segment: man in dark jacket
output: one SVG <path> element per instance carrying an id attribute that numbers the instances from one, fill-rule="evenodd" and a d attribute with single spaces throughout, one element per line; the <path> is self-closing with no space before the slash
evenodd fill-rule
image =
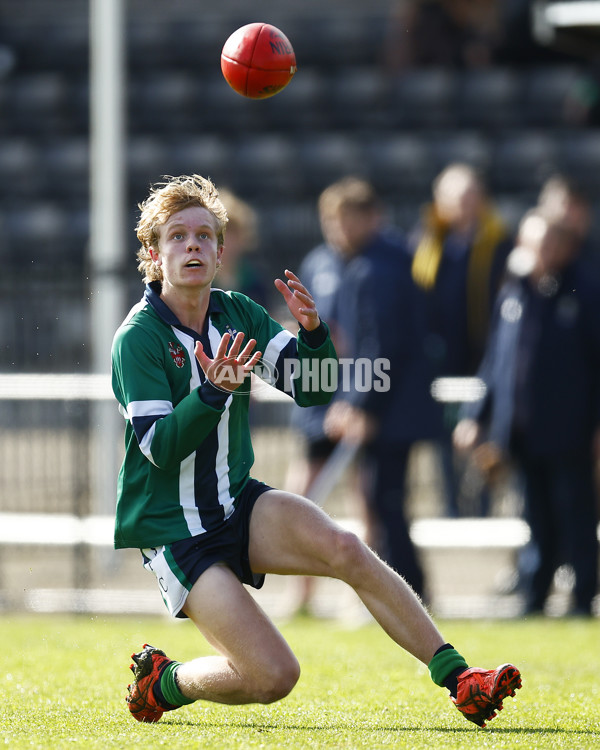
<path id="1" fill-rule="evenodd" d="M 432 374 L 424 349 L 425 333 L 425 309 L 422 294 L 411 278 L 411 261 L 402 235 L 386 225 L 381 205 L 371 185 L 362 179 L 347 177 L 329 186 L 320 197 L 319 210 L 325 243 L 309 253 L 301 267 L 309 288 L 322 309 L 326 310 L 341 363 L 339 385 L 330 407 L 307 409 L 298 414 L 296 423 L 308 437 L 308 450 L 313 469 L 320 468 L 336 443 L 342 441 L 363 445 L 361 465 L 362 487 L 366 508 L 367 540 L 390 565 L 405 577 L 420 596 L 425 594 L 425 583 L 422 569 L 410 537 L 405 510 L 405 484 L 410 450 L 416 441 L 438 439 L 441 433 L 442 410 L 429 394 Z"/>
<path id="2" fill-rule="evenodd" d="M 455 428 L 455 446 L 463 450 L 475 447 L 475 457 L 488 473 L 495 471 L 507 454 L 514 458 L 524 478 L 525 516 L 530 525 L 536 560 L 527 592 L 526 611 L 542 612 L 557 567 L 563 563 L 571 564 L 576 574 L 574 612 L 590 615 L 598 581 L 597 511 L 594 484 L 594 464 L 600 457 L 600 316 L 598 283 L 578 254 L 578 238 L 571 230 L 538 209 L 526 215 L 521 223 L 518 245 L 508 259 L 509 275 L 499 294 L 487 349 L 479 374 L 488 388 L 484 399 L 463 409 L 464 418 Z M 484 443 L 481 439 L 483 423 L 488 427 Z"/>

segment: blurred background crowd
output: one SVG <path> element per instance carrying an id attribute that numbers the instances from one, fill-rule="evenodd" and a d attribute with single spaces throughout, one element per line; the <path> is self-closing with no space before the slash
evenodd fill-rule
<path id="1" fill-rule="evenodd" d="M 432 181 L 450 161 L 465 161 L 480 170 L 501 213 L 513 231 L 523 212 L 533 205 L 544 180 L 556 171 L 566 171 L 587 189 L 594 206 L 599 194 L 600 137 L 595 126 L 600 93 L 593 59 L 550 47 L 533 38 L 533 4 L 524 0 L 471 2 L 456 0 L 376 0 L 367 4 L 351 0 L 291 5 L 267 1 L 252 9 L 237 1 L 210 8 L 191 1 L 130 0 L 125 3 L 127 59 L 126 104 L 128 245 L 134 258 L 136 205 L 156 176 L 199 170 L 252 202 L 260 220 L 260 258 L 272 277 L 287 265 L 296 266 L 319 237 L 316 200 L 322 188 L 347 173 L 368 177 L 381 195 L 395 224 L 408 231 L 418 219 L 421 206 L 430 199 Z M 88 4 L 79 0 L 1 0 L 0 5 L 0 252 L 3 260 L 1 349 L 3 370 L 69 371 L 89 366 L 86 272 L 89 223 L 89 52 Z M 236 27 L 260 17 L 279 26 L 294 43 L 300 72 L 281 95 L 263 102 L 247 101 L 232 92 L 221 77 L 219 58 L 223 42 Z M 121 269 L 132 285 L 132 299 L 138 295 L 135 263 Z"/>
<path id="2" fill-rule="evenodd" d="M 212 178 L 220 188 L 231 215 L 225 264 L 217 284 L 244 291 L 279 316 L 271 281 L 286 268 L 304 268 L 350 355 L 361 356 L 373 346 L 331 295 L 341 285 L 344 305 L 371 309 L 378 355 L 390 353 L 390 320 L 411 320 L 412 340 L 396 338 L 390 357 L 411 374 L 394 404 L 349 403 L 353 411 L 322 414 L 315 427 L 295 423 L 307 441 L 305 474 L 289 477 L 290 485 L 304 491 L 337 442 L 366 415 L 358 441 L 364 444 L 362 495 L 368 532 L 381 553 L 394 561 L 395 550 L 409 546 L 403 499 L 392 508 L 382 500 L 388 490 L 402 497 L 410 447 L 421 440 L 435 440 L 442 469 L 443 516 L 487 515 L 493 512 L 489 493 L 510 460 L 524 478 L 524 513 L 537 543 L 524 551 L 511 587 L 522 587 L 529 612 L 541 610 L 557 566 L 565 561 L 578 570 L 573 609 L 589 614 L 597 585 L 597 502 L 593 478 L 600 446 L 595 430 L 600 421 L 600 337 L 597 286 L 600 232 L 596 217 L 600 196 L 600 38 L 584 28 L 578 36 L 552 30 L 544 18 L 545 3 L 522 0 L 359 0 L 202 4 L 194 0 L 127 0 L 126 8 L 126 193 L 128 261 L 119 271 L 128 289 L 127 308 L 141 296 L 135 231 L 137 204 L 161 175 L 197 172 Z M 0 0 L 0 352 L 0 373 L 90 372 L 89 8 L 80 0 Z M 222 78 L 218 57 L 225 40 L 239 25 L 259 20 L 275 24 L 290 38 L 297 56 L 298 74 L 281 94 L 261 102 L 235 95 Z M 487 397 L 472 408 L 458 404 L 435 405 L 427 386 L 436 377 L 477 376 L 485 380 Z M 410 549 L 394 563 L 425 596 L 424 576 Z M 414 416 L 407 429 L 382 429 L 382 413 Z M 467 465 L 477 474 L 476 500 L 460 495 Z M 394 246 L 402 258 L 393 268 L 377 262 L 381 248 Z M 365 222 L 363 229 L 344 227 L 344 209 Z M 548 417 L 548 403 L 566 404 Z M 576 513 L 571 488 L 578 482 Z"/>

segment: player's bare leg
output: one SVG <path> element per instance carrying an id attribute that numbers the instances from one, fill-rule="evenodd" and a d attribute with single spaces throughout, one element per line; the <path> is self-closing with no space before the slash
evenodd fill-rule
<path id="1" fill-rule="evenodd" d="M 423 663 L 428 664 L 438 648 L 444 644 L 444 640 L 417 596 L 401 577 L 371 551 L 356 535 L 343 529 L 312 503 L 298 496 L 272 489 L 261 495 L 257 501 L 252 514 L 250 530 L 250 562 L 255 573 L 266 573 L 326 576 L 342 580 L 352 587 L 377 621 L 393 640 Z"/>
<path id="2" fill-rule="evenodd" d="M 357 593 L 379 623 L 395 642 L 428 666 L 435 684 L 447 686 L 455 705 L 467 719 L 482 727 L 502 708 L 502 702 L 522 685 L 519 670 L 508 663 L 494 670 L 470 669 L 459 654 L 446 643 L 412 589 L 355 535 L 342 529 L 312 503 L 289 493 L 272 490 L 261 495 L 255 504 L 250 527 L 250 562 L 255 573 L 303 574 L 334 577 L 347 582 Z M 279 632 L 231 571 L 223 565 L 214 565 L 202 574 L 189 593 L 184 611 L 219 653 L 214 656 L 201 657 L 184 663 L 173 662 L 155 648 L 145 655 L 147 670 L 139 666 L 141 653 L 134 657 L 138 667 L 135 686 L 130 686 L 129 709 L 139 721 L 157 721 L 164 711 L 200 699 L 228 704 L 267 703 L 284 698 L 297 682 L 300 672 L 296 658 Z M 160 674 L 170 670 L 166 687 Z M 446 676 L 454 678 L 454 690 L 447 685 Z M 455 667 L 452 673 L 447 669 L 449 657 Z"/>
<path id="3" fill-rule="evenodd" d="M 183 610 L 220 654 L 213 656 L 201 657 L 182 664 L 177 671 L 177 682 L 182 693 L 189 699 L 201 699 L 229 704 L 268 703 L 285 697 L 297 682 L 300 672 L 298 661 L 282 636 L 230 569 L 223 565 L 215 565 L 208 569 L 192 587 Z"/>

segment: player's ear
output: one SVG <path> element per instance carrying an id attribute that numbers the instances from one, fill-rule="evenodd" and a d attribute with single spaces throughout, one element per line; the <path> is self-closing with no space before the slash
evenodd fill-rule
<path id="1" fill-rule="evenodd" d="M 151 257 L 154 264 L 158 266 L 162 265 L 162 259 L 159 251 L 155 249 L 156 248 L 150 246 L 148 249 L 149 252 Z"/>

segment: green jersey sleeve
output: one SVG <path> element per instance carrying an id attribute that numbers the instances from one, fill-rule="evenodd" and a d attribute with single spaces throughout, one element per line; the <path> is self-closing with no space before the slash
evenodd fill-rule
<path id="1" fill-rule="evenodd" d="M 169 379 L 164 344 L 159 337 L 137 325 L 126 325 L 118 332 L 113 345 L 113 389 L 122 411 L 133 427 L 141 452 L 157 467 L 165 469 L 174 468 L 185 458 L 196 451 L 218 422 L 229 395 L 213 387 L 208 380 L 190 392 L 185 392 Z M 186 361 L 185 367 L 190 368 L 196 364 Z"/>

